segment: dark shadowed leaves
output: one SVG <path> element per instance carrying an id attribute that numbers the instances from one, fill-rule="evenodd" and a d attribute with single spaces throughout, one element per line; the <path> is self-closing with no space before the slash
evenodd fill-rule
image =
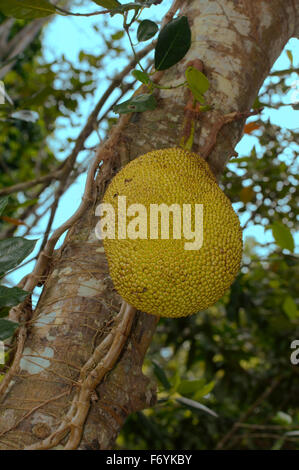
<path id="1" fill-rule="evenodd" d="M 171 387 L 171 385 L 167 378 L 167 377 L 164 370 L 163 369 L 158 363 L 157 361 L 153 360 L 152 361 L 154 373 L 157 378 L 165 388 L 165 389 L 169 390 Z"/>
<path id="2" fill-rule="evenodd" d="M 0 273 L 4 273 L 18 265 L 22 261 L 32 252 L 36 244 L 36 240 L 29 240 L 19 237 L 12 238 L 6 239 L 0 241 Z"/>
<path id="3" fill-rule="evenodd" d="M 8 201 L 8 197 L 3 197 L 5 198 L 1 198 L 0 201 L 0 215 L 2 214 L 4 210 L 7 205 Z"/>
<path id="4" fill-rule="evenodd" d="M 11 307 L 17 305 L 23 301 L 24 301 L 27 296 L 28 296 L 28 292 L 25 291 L 17 287 L 10 288 L 5 286 L 0 286 L 0 307 Z"/>
<path id="5" fill-rule="evenodd" d="M 181 60 L 185 55 L 189 49 L 191 44 L 191 31 L 189 26 L 187 17 L 183 16 L 168 23 L 161 31 L 158 37 L 157 45 L 155 51 L 155 66 L 156 70 L 164 70 L 169 68 Z"/>
<path id="6" fill-rule="evenodd" d="M 153 37 L 157 32 L 158 28 L 157 24 L 150 20 L 144 20 L 139 24 L 137 32 L 137 38 L 139 42 L 146 41 Z"/>
<path id="7" fill-rule="evenodd" d="M 12 322 L 8 320 L 4 319 L 0 319 L 0 340 L 2 341 L 12 336 L 17 328 L 19 327 L 18 323 Z"/>

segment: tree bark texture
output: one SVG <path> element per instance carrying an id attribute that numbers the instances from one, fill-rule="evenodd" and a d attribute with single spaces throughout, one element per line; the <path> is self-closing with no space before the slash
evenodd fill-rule
<path id="1" fill-rule="evenodd" d="M 20 449 L 42 441 L 56 429 L 67 412 L 76 389 L 80 370 L 96 347 L 109 332 L 114 318 L 120 307 L 121 299 L 114 290 L 108 271 L 103 247 L 93 234 L 97 221 L 94 203 L 81 219 L 70 229 L 62 248 L 56 251 L 39 301 L 28 327 L 28 334 L 18 372 L 14 376 L 0 404 L 0 449 Z M 199 59 L 203 62 L 203 71 L 208 77 L 211 85 L 206 97 L 213 109 L 201 115 L 196 124 L 193 150 L 200 154 L 215 137 L 215 129 L 225 113 L 249 111 L 263 82 L 286 43 L 298 30 L 299 3 L 291 0 L 187 0 L 181 2 L 180 14 L 187 15 L 192 31 L 192 44 L 188 53 L 180 63 L 163 73 L 160 79 L 160 85 L 174 86 L 183 81 L 186 68 L 190 62 Z M 127 416 L 132 412 L 152 406 L 155 402 L 155 384 L 142 374 L 143 359 L 155 331 L 158 318 L 138 312 L 123 351 L 113 370 L 107 373 L 92 397 L 82 439 L 78 449 L 108 449 L 113 447 L 116 438 Z M 109 180 L 126 163 L 147 151 L 179 145 L 189 93 L 185 88 L 174 88 L 157 92 L 158 106 L 157 110 L 131 115 L 114 149 L 114 158 L 107 171 L 99 175 L 97 203 L 100 202 Z M 219 132 L 214 148 L 207 156 L 207 161 L 218 178 L 221 174 L 242 134 L 244 118 L 224 125 Z M 62 449 L 67 436 L 54 446 Z"/>

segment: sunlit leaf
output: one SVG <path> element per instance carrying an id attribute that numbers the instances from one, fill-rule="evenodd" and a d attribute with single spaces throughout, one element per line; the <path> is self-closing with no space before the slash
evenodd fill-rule
<path id="1" fill-rule="evenodd" d="M 291 51 L 292 50 L 287 49 L 286 52 L 290 62 L 291 66 L 293 66 L 293 55 Z"/>
<path id="2" fill-rule="evenodd" d="M 194 393 L 203 387 L 205 383 L 205 381 L 204 379 L 201 379 L 197 380 L 182 380 L 177 390 L 178 392 L 179 393 L 183 395 L 188 394 Z"/>
<path id="3" fill-rule="evenodd" d="M 211 381 L 198 390 L 195 394 L 194 398 L 197 400 L 198 400 L 203 397 L 204 397 L 210 393 L 213 389 L 215 386 L 215 381 Z"/>
<path id="4" fill-rule="evenodd" d="M 209 89 L 210 85 L 208 78 L 200 71 L 198 70 L 194 67 L 191 66 L 186 69 L 185 74 L 187 81 L 189 87 L 195 99 L 201 103 L 203 103 L 204 99 L 203 94 Z"/>
<path id="5" fill-rule="evenodd" d="M 138 70 L 134 70 L 133 72 L 132 70 L 132 75 L 139 81 L 145 84 L 148 84 L 150 79 L 148 74 L 145 72 Z"/>
<path id="6" fill-rule="evenodd" d="M 124 35 L 125 34 L 124 31 L 117 31 L 116 33 L 112 34 L 111 38 L 114 40 L 118 40 L 122 38 Z M 83 51 L 79 52 L 82 53 L 82 52 Z"/>
<path id="7" fill-rule="evenodd" d="M 46 0 L 0 0 L 0 10 L 4 15 L 16 18 L 23 19 L 31 19 L 48 16 L 56 13 L 56 7 Z"/>
<path id="8" fill-rule="evenodd" d="M 290 250 L 292 253 L 294 250 L 294 240 L 292 235 L 288 227 L 285 225 L 281 223 L 276 221 L 270 226 L 272 230 L 273 238 L 274 236 L 275 241 L 281 248 Z"/>
<path id="9" fill-rule="evenodd" d="M 297 306 L 294 300 L 291 296 L 287 296 L 284 301 L 283 304 L 283 309 L 284 311 L 291 320 L 299 317 L 299 311 L 297 308 Z"/>

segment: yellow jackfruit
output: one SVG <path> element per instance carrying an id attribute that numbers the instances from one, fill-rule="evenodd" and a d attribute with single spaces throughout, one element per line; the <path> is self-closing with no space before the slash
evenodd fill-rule
<path id="1" fill-rule="evenodd" d="M 128 164 L 113 178 L 104 195 L 103 203 L 110 205 L 112 212 L 106 208 L 102 214 L 102 233 L 105 252 L 108 260 L 110 275 L 118 292 L 129 304 L 146 313 L 167 317 L 183 317 L 199 312 L 214 304 L 228 289 L 239 270 L 242 253 L 242 235 L 239 221 L 228 198 L 219 187 L 206 161 L 196 154 L 179 148 L 169 148 L 150 152 L 137 158 Z M 162 204 L 182 209 L 180 215 L 169 210 L 169 239 L 162 238 L 162 218 L 165 230 L 167 230 L 167 217 L 163 219 L 159 212 Z M 194 223 L 202 219 L 202 245 L 200 249 L 192 249 L 191 231 L 201 236 Z M 202 205 L 202 218 L 195 219 L 195 204 Z M 124 200 L 127 213 L 125 221 L 117 216 L 124 208 Z M 108 232 L 109 221 L 115 223 L 115 231 Z M 147 219 L 141 219 L 145 209 L 147 214 Z"/>

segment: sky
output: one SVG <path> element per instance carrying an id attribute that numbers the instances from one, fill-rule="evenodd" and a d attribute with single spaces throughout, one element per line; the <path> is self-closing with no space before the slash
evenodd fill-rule
<path id="1" fill-rule="evenodd" d="M 60 16 L 53 19 L 44 31 L 43 44 L 45 55 L 47 61 L 54 61 L 63 55 L 78 67 L 82 66 L 79 61 L 78 56 L 80 51 L 93 54 L 101 50 L 102 38 L 100 33 L 95 30 L 93 26 L 98 23 L 97 17 L 64 17 Z M 65 193 L 61 199 L 54 223 L 54 228 L 58 227 L 72 215 L 80 204 L 85 184 L 86 174 L 82 174 L 77 180 Z M 299 111 L 294 111 L 291 106 L 284 106 L 278 110 L 266 108 L 263 112 L 263 119 L 269 118 L 272 123 L 291 129 L 298 127 L 298 120 Z M 107 82 L 99 69 L 99 85 L 95 94 L 89 97 L 80 104 L 80 110 L 81 116 L 79 122 L 83 127 L 90 112 L 107 86 Z M 299 40 L 291 39 L 274 65 L 273 70 L 283 69 L 289 67 L 289 59 L 285 51 L 288 49 L 292 51 L 295 66 L 299 64 Z M 255 144 L 258 151 L 258 140 L 255 136 L 244 135 L 236 148 L 239 156 L 248 155 Z M 264 233 L 264 227 L 255 225 L 247 228 L 244 232 L 244 238 L 252 236 L 266 243 L 274 240 L 270 232 Z M 287 95 L 283 98 L 286 104 L 299 99 L 299 84 L 295 74 L 289 78 L 294 87 L 292 94 Z M 11 274 L 8 280 L 14 284 L 18 282 L 26 274 L 32 270 L 31 263 Z M 150 18 L 159 21 L 171 3 L 166 1 L 164 6 L 160 5 L 151 8 Z M 111 76 L 120 71 L 127 62 L 127 59 L 120 58 L 107 64 L 111 70 Z M 76 137 L 81 127 L 77 128 L 58 131 L 60 140 Z M 120 29 L 122 18 L 119 14 L 107 19 L 111 30 Z M 44 230 L 48 219 L 44 217 L 39 223 L 35 230 L 36 235 L 27 238 L 37 238 Z M 95 11 L 92 2 L 87 2 L 85 7 L 73 7 L 72 11 Z M 62 159 L 66 158 L 67 152 L 59 151 L 55 147 L 55 140 L 51 140 L 57 158 Z M 98 144 L 98 137 L 94 135 L 86 142 L 89 146 Z M 241 223 L 246 220 L 246 214 L 241 217 Z M 83 152 L 80 156 L 80 160 L 87 156 Z M 22 226 L 17 235 L 22 236 Z M 57 246 L 63 242 L 63 236 Z M 87 8 L 87 3 L 92 6 Z M 299 242 L 299 236 L 295 237 Z M 251 118 L 248 122 L 255 119 Z"/>

